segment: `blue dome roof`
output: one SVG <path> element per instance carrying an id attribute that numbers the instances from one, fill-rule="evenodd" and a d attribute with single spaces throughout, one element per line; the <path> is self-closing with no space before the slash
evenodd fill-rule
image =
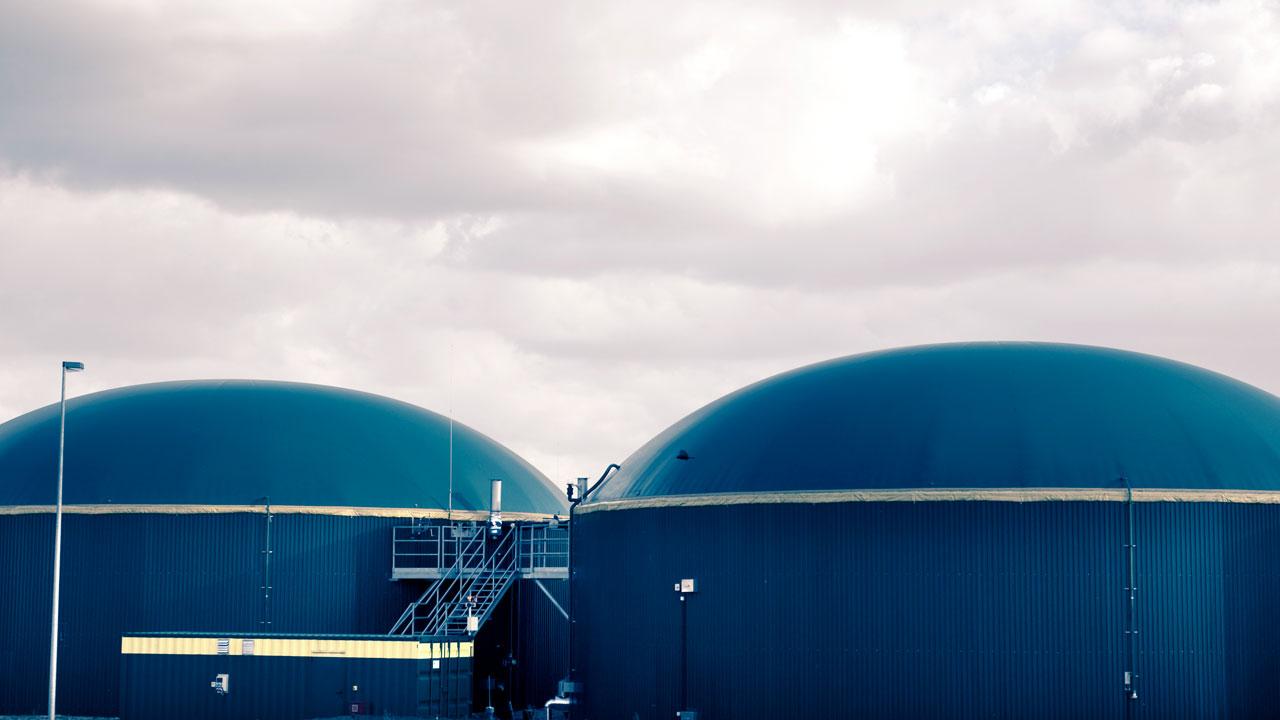
<path id="1" fill-rule="evenodd" d="M 1137 488 L 1280 490 L 1280 398 L 1217 373 L 1147 355 L 1083 346 L 1028 343 L 978 343 L 916 347 L 852 356 L 805 367 L 756 383 L 705 406 L 666 430 L 622 463 L 622 468 L 593 497 L 593 501 L 673 495 L 876 489 L 974 488 L 1114 488 L 1123 476 Z"/>
<path id="2" fill-rule="evenodd" d="M 449 419 L 418 407 L 371 394 L 323 386 L 263 381 L 196 381 L 135 385 L 68 400 L 64 494 L 67 504 L 155 504 L 256 505 L 266 495 L 274 505 L 379 508 L 445 508 L 448 503 L 450 439 Z M 490 478 L 503 478 L 503 511 L 557 513 L 566 507 L 560 495 L 543 475 L 505 447 L 469 427 L 454 422 L 452 459 L 455 510 L 488 510 Z M 42 505 L 54 503 L 59 415 L 56 403 L 0 425 L 0 505 Z"/>

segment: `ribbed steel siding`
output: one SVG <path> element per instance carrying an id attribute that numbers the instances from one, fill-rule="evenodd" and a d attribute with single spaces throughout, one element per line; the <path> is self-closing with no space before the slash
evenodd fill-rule
<path id="1" fill-rule="evenodd" d="M 516 695 L 518 703 L 538 708 L 556 694 L 558 682 L 566 676 L 568 668 L 568 621 L 547 596 L 530 579 L 519 582 L 517 599 L 518 603 L 517 656 L 521 662 Z M 568 609 L 567 581 L 542 580 L 542 584 L 555 598 L 562 608 Z"/>
<path id="2" fill-rule="evenodd" d="M 0 644 L 0 676 L 6 679 L 0 683 L 0 714 L 33 714 L 47 711 L 47 691 L 50 608 L 54 525 L 52 516 L 0 516 Z M 63 657 L 59 657 L 62 664 L 69 661 Z"/>
<path id="3" fill-rule="evenodd" d="M 700 586 L 689 607 L 689 702 L 710 720 L 791 717 L 945 718 L 956 717 L 1124 718 L 1125 506 L 1121 503 L 1014 503 L 952 502 L 710 507 L 599 512 L 580 516 L 579 576 L 582 662 L 589 718 L 671 718 L 676 708 L 679 660 L 679 604 L 671 584 L 682 577 L 697 577 Z M 1137 504 L 1140 698 L 1135 717 L 1260 717 L 1280 707 L 1276 679 L 1280 652 L 1273 609 L 1280 599 L 1274 541 L 1280 528 L 1280 508 L 1270 506 Z"/>
<path id="4" fill-rule="evenodd" d="M 1276 551 L 1280 537 L 1280 507 L 1258 505 L 1164 504 L 1138 507 L 1137 577 L 1139 620 L 1138 684 L 1143 718 L 1207 718 L 1274 717 L 1280 713 L 1280 581 L 1280 557 Z"/>
<path id="5" fill-rule="evenodd" d="M 419 683 L 426 684 L 425 675 L 434 673 L 440 684 L 448 685 L 453 710 L 440 713 L 447 717 L 466 717 L 470 703 L 470 658 L 440 659 L 441 669 L 433 671 L 428 660 L 220 656 L 128 655 L 123 658 L 121 677 L 121 720 L 227 720 L 263 718 L 278 720 L 348 716 L 350 703 L 363 702 L 367 715 L 419 716 Z M 230 674 L 230 693 L 221 697 L 209 685 L 218 673 Z"/>
<path id="6" fill-rule="evenodd" d="M 496 708 L 505 709 L 509 703 L 513 709 L 542 708 L 545 702 L 556 694 L 558 681 L 567 674 L 567 621 L 532 580 L 522 580 L 515 583 L 477 637 L 473 692 L 479 700 L 487 700 L 486 678 L 494 678 L 493 701 Z M 561 606 L 567 608 L 567 581 L 542 580 L 543 585 L 554 595 Z M 509 654 L 516 661 L 514 666 L 503 665 Z"/>
<path id="7" fill-rule="evenodd" d="M 264 515 L 247 513 L 211 515 L 65 515 L 59 675 L 59 710 L 69 714 L 115 716 L 118 708 L 119 645 L 121 632 L 161 631 L 262 632 L 262 560 Z M 276 514 L 273 526 L 271 632 L 383 633 L 418 591 L 412 584 L 389 582 L 391 528 L 403 519 Z M 46 706 L 52 519 L 49 515 L 0 515 L 0 585 L 21 590 L 5 594 L 0 611 L 0 714 L 40 713 Z"/>

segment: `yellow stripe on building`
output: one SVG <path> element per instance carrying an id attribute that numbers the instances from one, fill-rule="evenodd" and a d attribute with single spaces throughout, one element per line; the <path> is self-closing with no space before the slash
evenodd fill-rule
<path id="1" fill-rule="evenodd" d="M 1126 488 L 926 488 L 922 489 L 878 489 L 811 491 L 790 491 L 639 497 L 589 502 L 577 507 L 577 514 L 656 508 L 780 504 L 823 504 L 875 502 L 944 502 L 973 501 L 1026 503 L 1031 502 L 1125 502 L 1131 498 L 1134 502 L 1180 503 L 1185 502 L 1263 504 L 1280 504 L 1280 491 L 1133 488 L 1131 496 Z"/>
<path id="2" fill-rule="evenodd" d="M 324 515 L 346 517 L 375 517 L 417 519 L 448 519 L 467 521 L 486 521 L 489 517 L 488 511 L 454 510 L 451 515 L 446 509 L 281 505 L 271 505 L 272 514 Z M 265 513 L 264 506 L 240 505 L 161 504 L 68 504 L 63 507 L 64 514 L 103 515 L 126 514 L 196 514 Z M 53 513 L 56 508 L 52 505 L 15 505 L 0 507 L 0 515 L 15 515 Z M 509 521 L 543 521 L 552 519 L 552 514 L 504 511 L 503 518 Z"/>
<path id="3" fill-rule="evenodd" d="M 121 654 L 132 655 L 249 655 L 271 657 L 341 657 L 363 659 L 397 659 L 416 660 L 446 658 L 468 658 L 473 656 L 473 643 L 468 641 L 432 642 L 420 642 L 393 640 L 329 638 L 229 637 L 200 637 L 124 636 L 121 640 Z"/>

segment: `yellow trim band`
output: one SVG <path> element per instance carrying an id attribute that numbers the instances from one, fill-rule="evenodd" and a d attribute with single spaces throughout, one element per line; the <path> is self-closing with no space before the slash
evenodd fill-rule
<path id="1" fill-rule="evenodd" d="M 108 514 L 199 514 L 264 513 L 265 509 L 259 505 L 199 505 L 177 504 L 75 504 L 62 507 L 65 514 L 103 515 Z M 351 517 L 375 517 L 429 519 L 446 519 L 450 516 L 446 510 L 431 508 L 402 508 L 271 505 L 272 514 L 297 514 Z M 14 506 L 0 506 L 0 515 L 14 515 L 52 513 L 56 510 L 54 505 L 18 505 Z M 503 520 L 524 521 L 541 521 L 551 519 L 551 514 L 503 511 Z M 483 521 L 488 519 L 488 511 L 454 510 L 451 516 L 456 520 L 468 520 Z"/>
<path id="2" fill-rule="evenodd" d="M 247 655 L 273 657 L 341 657 L 367 659 L 392 659 L 421 660 L 447 658 L 469 658 L 473 656 L 473 643 L 469 641 L 443 642 L 418 642 L 403 640 L 300 638 L 257 638 L 242 636 L 177 637 L 123 636 L 121 640 L 121 654 L 126 655 Z M 219 641 L 227 641 L 227 653 L 219 653 Z"/>
<path id="3" fill-rule="evenodd" d="M 1012 488 L 958 489 L 875 489 L 836 491 L 806 491 L 751 493 L 729 493 L 631 498 L 591 502 L 580 506 L 575 512 L 580 513 L 651 508 L 717 506 L 768 504 L 818 504 L 868 502 L 938 502 L 961 501 L 1016 502 L 1122 502 L 1128 498 L 1128 491 L 1122 488 L 1104 489 L 1078 488 Z M 1132 496 L 1135 502 L 1201 502 L 1267 504 L 1280 504 L 1280 491 L 1160 489 L 1135 489 Z"/>

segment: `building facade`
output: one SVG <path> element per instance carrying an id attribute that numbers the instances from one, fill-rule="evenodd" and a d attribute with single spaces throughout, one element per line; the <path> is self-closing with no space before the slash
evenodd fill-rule
<path id="1" fill-rule="evenodd" d="M 487 520 L 491 478 L 504 480 L 504 520 L 541 520 L 565 511 L 563 499 L 544 476 L 504 447 L 472 429 L 415 406 L 363 393 L 309 385 L 239 381 L 212 381 L 135 386 L 76 398 L 68 402 L 59 659 L 59 713 L 113 717 L 120 712 L 121 636 L 130 633 L 383 635 L 424 588 L 423 581 L 392 581 L 392 528 L 404 525 Z M 0 585 L 19 589 L 0 604 L 0 714 L 37 714 L 46 710 L 58 408 L 52 405 L 0 425 Z M 532 659 L 564 655 L 554 643 L 547 648 L 523 647 Z M 476 658 L 499 651 L 477 646 Z M 549 695 L 554 685 L 536 689 Z"/>
<path id="2" fill-rule="evenodd" d="M 575 558 L 579 618 L 576 666 L 585 685 L 584 718 L 670 718 L 680 709 L 697 709 L 700 718 L 853 717 L 880 718 L 1019 717 L 1068 718 L 1267 717 L 1280 705 L 1280 634 L 1273 619 L 1280 581 L 1280 399 L 1218 374 L 1148 356 L 1085 347 L 1035 344 L 972 344 L 908 349 L 847 358 L 797 370 L 746 388 L 695 412 L 636 452 L 577 514 Z"/>

